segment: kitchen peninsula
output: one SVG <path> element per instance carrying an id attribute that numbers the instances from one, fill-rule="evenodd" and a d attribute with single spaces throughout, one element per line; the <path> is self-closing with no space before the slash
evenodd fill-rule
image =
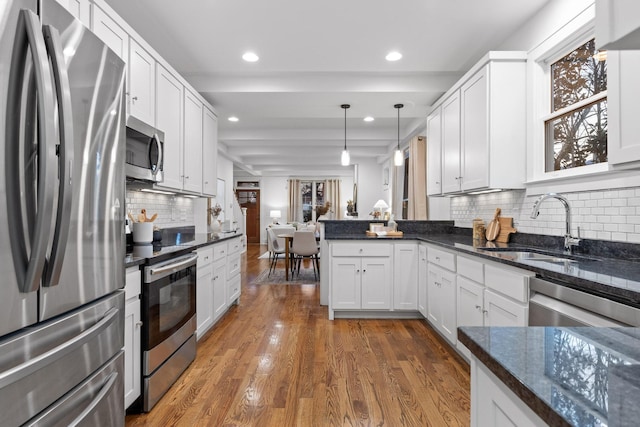
<path id="1" fill-rule="evenodd" d="M 635 425 L 638 415 L 635 403 L 627 401 L 630 396 L 636 396 L 640 382 L 640 316 L 635 308 L 629 323 L 636 327 L 614 328 L 588 327 L 529 327 L 529 281 L 535 278 L 549 280 L 569 289 L 575 289 L 631 307 L 640 307 L 640 267 L 630 259 L 636 258 L 639 250 L 637 245 L 609 242 L 583 240 L 580 253 L 569 255 L 562 252 L 562 237 L 514 234 L 511 243 L 499 244 L 473 241 L 470 229 L 455 228 L 451 222 L 400 221 L 397 228 L 405 232 L 403 237 L 365 237 L 368 221 L 324 221 L 324 237 L 328 254 L 324 266 L 329 272 L 322 277 L 328 292 L 329 315 L 356 317 L 381 317 L 424 316 L 448 342 L 470 361 L 472 378 L 472 425 L 499 425 L 498 418 L 509 419 L 514 425 L 531 426 L 543 424 L 556 425 Z M 415 280 L 417 307 L 404 311 L 395 304 L 396 286 L 407 289 L 407 285 L 398 280 L 387 281 L 389 304 L 382 310 L 371 310 L 362 305 L 355 311 L 342 311 L 335 297 L 344 293 L 332 272 L 345 244 L 363 246 L 363 258 L 388 257 L 389 275 L 395 279 L 398 274 Z M 366 247 L 412 245 L 418 248 L 414 263 L 398 262 L 395 251 L 367 252 Z M 535 258 L 518 258 L 508 255 L 527 249 L 555 255 Z M 469 295 L 475 289 L 480 302 L 470 304 Z M 361 290 L 370 284 L 368 280 L 361 283 Z M 417 270 L 417 275 L 412 275 L 408 268 Z"/>

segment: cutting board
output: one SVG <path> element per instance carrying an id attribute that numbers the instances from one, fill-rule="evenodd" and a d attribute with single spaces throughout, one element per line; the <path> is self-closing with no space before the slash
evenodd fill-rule
<path id="1" fill-rule="evenodd" d="M 496 242 L 507 243 L 509 239 L 510 234 L 515 233 L 517 230 L 513 226 L 513 218 L 509 217 L 498 217 L 498 221 L 500 224 L 500 228 L 498 236 L 496 238 Z"/>
<path id="2" fill-rule="evenodd" d="M 500 230 L 500 224 L 498 220 L 500 213 L 501 209 L 497 208 L 495 212 L 493 220 L 487 225 L 486 232 L 486 239 L 489 241 L 494 241 L 498 237 Z"/>

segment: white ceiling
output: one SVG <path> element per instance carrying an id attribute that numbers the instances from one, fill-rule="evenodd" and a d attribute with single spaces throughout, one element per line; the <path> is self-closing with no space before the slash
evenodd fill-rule
<path id="1" fill-rule="evenodd" d="M 381 162 L 397 143 L 397 111 L 392 106 L 398 102 L 406 105 L 400 112 L 401 139 L 426 129 L 425 119 L 431 105 L 488 50 L 496 49 L 549 0 L 319 0 L 105 0 L 118 13 L 213 105 L 219 117 L 219 139 L 236 166 L 258 175 L 286 174 L 304 176 L 319 174 L 351 174 L 351 169 L 339 166 L 344 137 L 344 111 L 339 106 L 344 103 L 352 104 L 347 113 L 347 142 L 354 163 L 370 158 Z M 384 57 L 391 50 L 399 50 L 404 57 L 398 62 L 387 62 Z M 246 50 L 260 55 L 260 62 L 245 63 L 241 57 Z M 232 123 L 226 120 L 231 115 L 239 116 L 240 122 Z M 370 114 L 376 121 L 365 123 L 362 119 Z"/>

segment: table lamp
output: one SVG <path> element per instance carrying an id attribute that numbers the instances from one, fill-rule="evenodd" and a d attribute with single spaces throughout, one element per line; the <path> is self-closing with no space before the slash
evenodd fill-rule
<path id="1" fill-rule="evenodd" d="M 279 210 L 271 210 L 270 213 L 270 218 L 271 216 L 273 220 L 273 224 L 278 224 L 278 219 L 282 218 L 281 217 L 281 211 Z"/>
<path id="2" fill-rule="evenodd" d="M 384 200 L 380 199 L 374 204 L 373 215 L 374 219 L 379 219 L 382 215 L 383 210 L 387 209 L 390 207 L 389 206 Z"/>

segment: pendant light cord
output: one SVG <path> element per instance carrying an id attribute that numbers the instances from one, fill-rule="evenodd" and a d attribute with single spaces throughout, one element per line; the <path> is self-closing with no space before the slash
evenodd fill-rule
<path id="1" fill-rule="evenodd" d="M 397 149 L 399 152 L 400 148 L 399 144 L 400 136 L 400 109 L 405 105 L 401 104 L 395 104 L 394 106 L 397 110 Z"/>
<path id="2" fill-rule="evenodd" d="M 347 109 L 351 107 L 350 106 L 349 104 L 342 104 L 341 106 L 344 110 L 344 149 L 346 152 L 347 148 Z"/>

